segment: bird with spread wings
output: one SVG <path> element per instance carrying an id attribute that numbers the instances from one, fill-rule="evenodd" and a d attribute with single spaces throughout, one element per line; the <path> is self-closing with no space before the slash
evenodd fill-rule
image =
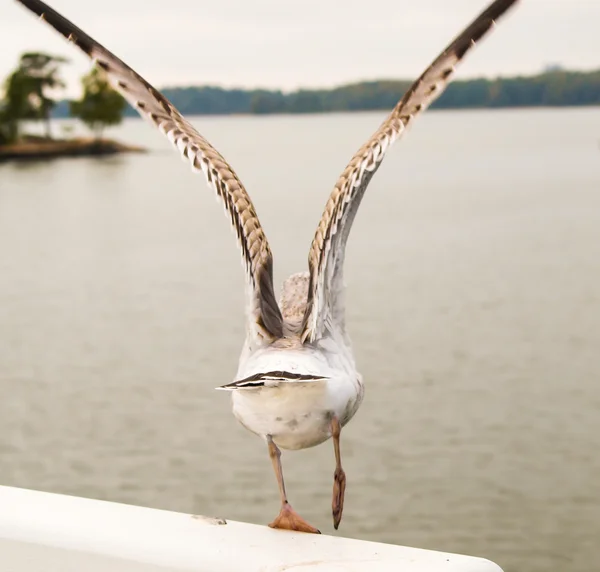
<path id="1" fill-rule="evenodd" d="M 246 278 L 246 336 L 235 381 L 218 388 L 231 392 L 234 414 L 241 424 L 266 442 L 279 487 L 282 508 L 270 527 L 316 533 L 320 532 L 303 519 L 289 504 L 283 478 L 280 449 L 304 449 L 333 438 L 335 463 L 332 509 L 334 528 L 338 528 L 342 516 L 346 479 L 340 457 L 340 431 L 354 415 L 362 402 L 364 390 L 363 380 L 357 370 L 345 324 L 342 277 L 346 243 L 355 217 L 368 185 L 392 143 L 405 133 L 408 127 L 446 88 L 457 65 L 470 50 L 518 0 L 495 0 L 458 35 L 411 86 L 377 130 L 354 155 L 337 181 L 327 202 L 309 251 L 308 271 L 294 274 L 285 281 L 278 302 L 273 287 L 273 256 L 252 201 L 241 181 L 225 159 L 177 110 L 163 95 L 129 66 L 71 22 L 40 0 L 17 0 L 88 55 L 105 73 L 112 86 L 146 119 L 163 133 L 195 171 L 200 171 L 222 202 L 237 237 Z"/>

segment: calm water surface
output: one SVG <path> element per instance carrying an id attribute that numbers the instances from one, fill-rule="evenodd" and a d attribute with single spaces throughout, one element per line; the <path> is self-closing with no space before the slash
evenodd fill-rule
<path id="1" fill-rule="evenodd" d="M 342 535 L 484 556 L 497 561 L 507 572 L 588 571 L 599 568 L 600 521 L 600 109 L 568 110 L 440 112 L 427 114 L 391 152 L 370 187 L 350 239 L 347 264 L 349 326 L 367 389 L 362 409 L 343 432 L 343 457 L 349 481 Z M 193 176 L 155 132 L 141 121 L 128 121 L 113 135 L 152 148 L 152 154 L 0 166 L 0 483 L 261 523 L 269 522 L 279 510 L 277 489 L 265 445 L 234 421 L 227 396 L 212 389 L 233 379 L 243 335 L 243 276 L 235 243 L 225 217 L 201 177 Z M 198 118 L 194 122 L 229 159 L 251 193 L 274 252 L 277 282 L 305 267 L 309 244 L 328 194 L 347 161 L 384 115 L 367 114 L 317 116 Z M 330 500 L 334 463 L 331 442 L 311 450 L 283 454 L 290 501 L 311 522 L 331 534 Z"/>

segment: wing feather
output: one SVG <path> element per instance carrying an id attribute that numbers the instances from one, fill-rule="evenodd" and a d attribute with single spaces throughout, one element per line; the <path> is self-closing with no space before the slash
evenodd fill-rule
<path id="1" fill-rule="evenodd" d="M 163 133 L 195 171 L 203 173 L 209 185 L 221 200 L 229 216 L 240 247 L 247 280 L 249 334 L 259 343 L 263 340 L 270 341 L 282 335 L 282 317 L 273 291 L 273 261 L 269 245 L 250 197 L 236 174 L 219 152 L 191 125 L 163 95 L 125 63 L 84 32 L 45 3 L 38 0 L 17 0 L 51 26 L 90 57 L 105 72 L 110 83 L 141 115 Z"/>
<path id="2" fill-rule="evenodd" d="M 413 120 L 441 95 L 450 81 L 456 66 L 466 54 L 494 25 L 496 20 L 519 0 L 495 0 L 455 38 L 412 85 L 379 128 L 352 158 L 336 183 L 327 203 L 313 240 L 309 254 L 309 269 L 310 273 L 308 299 L 302 330 L 302 340 L 311 342 L 324 336 L 334 323 L 343 328 L 344 320 L 342 271 L 346 241 L 358 208 L 370 181 L 382 162 L 386 152 L 397 139 L 402 136 Z"/>

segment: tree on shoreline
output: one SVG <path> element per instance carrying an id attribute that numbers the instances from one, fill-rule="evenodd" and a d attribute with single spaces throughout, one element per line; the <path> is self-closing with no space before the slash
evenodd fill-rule
<path id="1" fill-rule="evenodd" d="M 47 94 L 49 90 L 64 89 L 65 84 L 59 75 L 59 65 L 69 61 L 65 58 L 38 52 L 29 52 L 22 55 L 17 73 L 22 74 L 25 79 L 25 86 L 29 88 L 27 94 L 29 107 L 33 112 L 32 117 L 24 117 L 27 119 L 42 120 L 45 125 L 46 137 L 51 138 L 50 114 L 57 102 Z"/>
<path id="2" fill-rule="evenodd" d="M 2 135 L 5 142 L 13 142 L 18 138 L 20 121 L 34 119 L 36 115 L 35 110 L 32 106 L 30 101 L 29 94 L 33 88 L 29 79 L 19 67 L 7 77 L 4 86 L 4 90 L 5 94 L 0 113 L 0 123 L 2 126 Z"/>
<path id="3" fill-rule="evenodd" d="M 51 138 L 50 114 L 57 102 L 49 95 L 48 91 L 65 88 L 65 84 L 59 76 L 59 66 L 67 61 L 67 59 L 39 52 L 28 52 L 21 55 L 17 68 L 7 78 L 4 83 L 4 97 L 0 110 L 0 123 L 2 127 L 2 137 L 9 141 L 15 140 L 19 134 L 19 123 L 26 120 L 43 121 L 45 125 L 46 137 Z"/>
<path id="4" fill-rule="evenodd" d="M 70 102 L 70 111 L 72 116 L 80 119 L 91 129 L 97 139 L 101 139 L 103 131 L 106 127 L 121 123 L 126 105 L 124 98 L 112 88 L 100 70 L 95 67 L 82 79 L 84 93 L 80 100 Z"/>

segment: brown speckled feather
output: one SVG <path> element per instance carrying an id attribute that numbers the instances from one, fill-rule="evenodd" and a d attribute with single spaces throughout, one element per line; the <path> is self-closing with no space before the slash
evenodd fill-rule
<path id="1" fill-rule="evenodd" d="M 338 180 L 327 203 L 309 252 L 310 281 L 307 306 L 302 329 L 302 340 L 310 342 L 325 336 L 331 322 L 343 327 L 344 318 L 342 272 L 346 241 L 357 210 L 370 180 L 380 165 L 388 148 L 402 135 L 416 116 L 427 108 L 446 88 L 454 71 L 455 66 L 465 55 L 493 26 L 496 20 L 519 0 L 495 0 L 462 32 L 449 45 L 413 84 L 379 128 L 354 156 Z"/>
<path id="2" fill-rule="evenodd" d="M 187 121 L 163 95 L 126 64 L 80 29 L 43 2 L 36 0 L 16 0 L 36 14 L 95 61 L 97 66 L 105 71 L 110 83 L 141 115 L 159 129 L 179 151 L 183 158 L 188 161 L 194 171 L 202 171 L 208 183 L 222 200 L 238 239 L 247 276 L 248 296 L 248 334 L 260 344 L 263 339 L 268 342 L 282 335 L 282 317 L 274 295 L 272 277 L 273 264 L 271 251 L 251 200 L 240 180 L 221 154 Z"/>

